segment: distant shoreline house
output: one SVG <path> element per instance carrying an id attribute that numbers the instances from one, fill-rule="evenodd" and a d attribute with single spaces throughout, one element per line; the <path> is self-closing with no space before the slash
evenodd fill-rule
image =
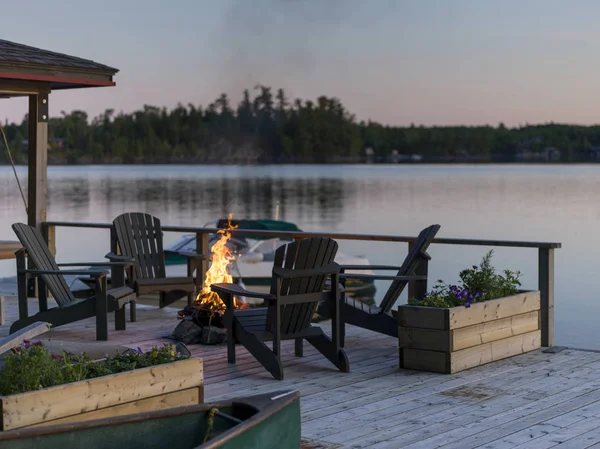
<path id="1" fill-rule="evenodd" d="M 588 150 L 584 152 L 585 157 L 587 155 L 586 160 L 591 161 L 600 162 L 600 146 L 593 146 L 592 144 Z"/>
<path id="2" fill-rule="evenodd" d="M 552 162 L 557 162 L 561 160 L 562 156 L 562 151 L 552 146 L 548 146 L 536 151 L 534 151 L 526 148 L 519 151 L 516 155 L 516 161 L 529 161 Z"/>

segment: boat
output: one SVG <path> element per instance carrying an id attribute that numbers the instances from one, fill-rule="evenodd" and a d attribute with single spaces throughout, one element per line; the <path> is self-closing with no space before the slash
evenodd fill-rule
<path id="1" fill-rule="evenodd" d="M 227 244 L 229 248 L 235 256 L 235 260 L 230 264 L 230 272 L 236 283 L 240 283 L 250 290 L 261 292 L 267 292 L 270 288 L 275 250 L 280 246 L 293 240 L 292 238 L 278 237 L 269 237 L 232 235 Z M 203 225 L 208 228 L 226 229 L 229 224 L 238 229 L 276 231 L 302 232 L 294 223 L 273 219 L 260 219 L 256 220 L 246 219 L 220 219 Z M 187 252 L 196 252 L 196 234 L 187 234 L 165 249 L 166 269 L 167 276 L 186 276 L 186 259 L 176 253 L 180 251 Z M 346 286 L 346 294 L 356 299 L 371 300 L 375 297 L 376 288 L 373 280 L 360 280 L 348 279 Z M 370 265 L 369 260 L 363 256 L 351 256 L 338 251 L 335 261 L 341 265 Z M 217 234 L 210 234 L 209 241 L 209 248 L 221 237 Z M 372 270 L 350 270 L 347 272 L 365 274 L 373 274 Z"/>
<path id="2" fill-rule="evenodd" d="M 89 449 L 112 449 L 116 448 L 139 449 L 214 449 L 218 448 L 237 449 L 251 448 L 272 449 L 299 449 L 301 440 L 300 393 L 295 390 L 271 393 L 216 403 L 203 404 L 74 423 L 20 429 L 0 432 L 0 448 L 5 449 L 53 449 L 57 448 L 66 449 L 84 448 Z"/>

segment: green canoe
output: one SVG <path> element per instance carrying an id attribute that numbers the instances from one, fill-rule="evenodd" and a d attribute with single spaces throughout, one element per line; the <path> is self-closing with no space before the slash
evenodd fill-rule
<path id="1" fill-rule="evenodd" d="M 215 448 L 238 449 L 296 449 L 300 447 L 301 429 L 299 394 L 296 390 L 256 396 L 225 402 L 190 406 L 83 422 L 0 432 L 0 449 L 73 449 L 77 448 L 92 449 L 211 449 Z"/>

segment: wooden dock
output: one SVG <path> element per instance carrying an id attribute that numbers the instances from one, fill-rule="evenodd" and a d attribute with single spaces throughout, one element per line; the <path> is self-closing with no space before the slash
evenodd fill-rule
<path id="1" fill-rule="evenodd" d="M 558 447 L 567 449 L 600 448 L 600 353 L 569 349 L 554 353 L 536 351 L 451 375 L 418 372 L 398 369 L 398 343 L 395 339 L 348 325 L 347 350 L 351 365 L 351 373 L 341 373 L 311 347 L 306 346 L 304 358 L 293 356 L 293 342 L 283 343 L 285 381 L 275 381 L 242 347 L 238 349 L 238 365 L 227 364 L 225 346 L 190 345 L 193 355 L 205 359 L 205 397 L 210 401 L 283 389 L 298 389 L 302 397 L 302 436 L 320 448 L 409 448 L 413 449 L 524 448 L 538 449 Z M 51 330 L 49 334 L 54 342 L 76 342 L 79 348 L 110 351 L 117 345 L 142 349 L 166 342 L 177 323 L 175 310 L 140 305 L 137 323 L 127 323 L 127 331 L 109 332 L 109 342 L 95 342 L 94 318 Z M 16 318 L 16 298 L 6 298 L 7 324 Z M 0 337 L 9 333 L 7 325 L 0 326 Z"/>

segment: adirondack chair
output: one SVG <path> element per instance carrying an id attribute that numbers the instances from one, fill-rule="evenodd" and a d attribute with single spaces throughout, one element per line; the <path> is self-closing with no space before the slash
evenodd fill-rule
<path id="1" fill-rule="evenodd" d="M 427 287 L 427 263 L 431 258 L 426 251 L 440 229 L 440 225 L 433 225 L 422 230 L 415 241 L 411 244 L 409 252 L 401 266 L 367 265 L 347 265 L 341 266 L 340 275 L 342 285 L 345 285 L 345 279 L 351 279 L 392 280 L 391 284 L 379 306 L 370 306 L 361 301 L 346 297 L 342 306 L 340 327 L 341 337 L 341 345 L 344 346 L 345 332 L 346 323 L 354 325 L 391 336 L 398 337 L 398 325 L 396 317 L 396 311 L 392 309 L 409 282 L 415 282 L 417 289 L 414 294 L 418 296 L 425 295 Z M 399 270 L 395 276 L 346 273 L 346 270 L 360 270 L 369 269 L 376 271 Z"/>
<path id="2" fill-rule="evenodd" d="M 115 312 L 115 330 L 125 330 L 126 325 L 125 312 L 125 304 L 135 302 L 136 296 L 133 290 L 125 286 L 117 286 L 109 290 L 107 288 L 107 270 L 62 270 L 58 267 L 96 266 L 119 267 L 122 271 L 131 266 L 133 262 L 69 263 L 57 264 L 43 237 L 37 228 L 20 223 L 16 223 L 11 226 L 24 248 L 16 251 L 19 312 L 19 319 L 12 324 L 10 330 L 11 334 L 39 321 L 49 323 L 54 327 L 96 316 L 96 340 L 108 340 L 108 313 Z M 94 297 L 76 300 L 63 275 L 91 275 L 95 280 Z M 39 303 L 39 312 L 29 317 L 28 310 L 27 279 L 35 275 L 38 279 Z M 51 293 L 58 306 L 48 310 L 47 291 Z M 32 262 L 35 268 L 26 269 L 26 257 Z"/>
<path id="3" fill-rule="evenodd" d="M 113 221 L 111 245 L 111 252 L 105 256 L 110 260 L 115 261 L 134 259 L 135 263 L 133 276 L 128 280 L 128 284 L 138 295 L 159 292 L 159 307 L 165 307 L 183 297 L 188 295 L 188 304 L 192 304 L 196 288 L 193 273 L 198 266 L 198 262 L 207 257 L 195 253 L 181 252 L 177 253 L 187 258 L 187 277 L 166 277 L 165 256 L 163 245 L 163 237 L 160 220 L 152 215 L 141 213 L 126 213 L 119 216 Z"/>
<path id="4" fill-rule="evenodd" d="M 283 245 L 276 250 L 272 275 L 271 290 L 269 294 L 250 292 L 235 284 L 215 284 L 211 286 L 212 291 L 217 292 L 227 307 L 224 318 L 227 329 L 228 363 L 235 363 L 235 343 L 240 342 L 278 381 L 283 379 L 280 345 L 281 340 L 295 339 L 295 356 L 303 356 L 303 339 L 305 339 L 343 372 L 349 372 L 349 363 L 345 351 L 340 348 L 339 335 L 339 308 L 342 298 L 338 280 L 339 267 L 334 261 L 338 246 L 337 242 L 328 238 L 315 237 Z M 322 329 L 311 324 L 311 319 L 318 303 L 324 299 L 333 303 L 332 338 L 327 337 Z M 233 296 L 263 298 L 268 305 L 264 308 L 234 309 Z M 324 291 L 325 283 L 329 275 L 332 279 L 335 287 L 328 291 Z M 264 342 L 272 340 L 272 351 Z"/>

